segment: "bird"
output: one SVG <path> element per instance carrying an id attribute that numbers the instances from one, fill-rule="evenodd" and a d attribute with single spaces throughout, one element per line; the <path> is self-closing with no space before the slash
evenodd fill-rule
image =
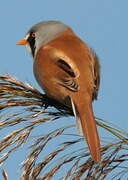
<path id="1" fill-rule="evenodd" d="M 23 39 L 16 43 L 19 45 L 25 45 L 27 49 L 33 57 L 33 71 L 36 79 L 40 86 L 44 91 L 48 97 L 53 99 L 67 107 L 72 110 L 74 115 L 76 119 L 76 123 L 77 129 L 80 135 L 83 135 L 87 143 L 92 159 L 96 163 L 101 163 L 100 139 L 94 115 L 92 103 L 96 98 L 97 100 L 100 83 L 100 66 L 99 59 L 97 55 L 84 41 L 79 38 L 72 28 L 62 22 L 58 21 L 50 20 L 52 21 L 43 21 L 36 24 L 31 27 L 25 35 Z"/>

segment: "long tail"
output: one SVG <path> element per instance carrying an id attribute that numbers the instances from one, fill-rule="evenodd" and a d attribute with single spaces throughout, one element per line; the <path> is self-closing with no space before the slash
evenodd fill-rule
<path id="1" fill-rule="evenodd" d="M 91 155 L 94 161 L 98 163 L 100 163 L 101 159 L 100 146 L 100 141 L 96 125 L 96 122 L 94 118 L 92 107 L 92 103 L 89 103 L 85 102 L 84 106 L 73 101 L 73 99 L 71 99 L 73 111 L 77 119 L 77 123 L 79 131 L 79 132 L 83 131 L 82 132 L 84 136 L 87 141 L 88 146 L 90 150 Z"/>

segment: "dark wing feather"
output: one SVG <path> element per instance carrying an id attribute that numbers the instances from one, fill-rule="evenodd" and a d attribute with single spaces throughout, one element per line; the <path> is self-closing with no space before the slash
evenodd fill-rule
<path id="1" fill-rule="evenodd" d="M 75 92 L 79 90 L 79 86 L 76 81 L 75 79 L 76 75 L 72 68 L 71 67 L 65 60 L 61 59 L 60 58 L 57 62 L 57 64 L 59 67 L 60 68 L 65 72 L 68 73 L 66 74 L 70 76 L 66 77 L 62 77 L 64 78 L 60 77 L 60 81 L 59 84 L 67 88 L 72 91 L 76 91 Z"/>
<path id="2" fill-rule="evenodd" d="M 100 68 L 99 59 L 96 53 L 91 49 L 94 60 L 94 68 L 93 66 L 94 70 L 94 84 L 93 97 L 92 96 L 93 100 L 96 99 L 97 99 L 98 95 L 99 88 L 100 84 Z"/>
<path id="3" fill-rule="evenodd" d="M 63 59 L 59 59 L 57 62 L 57 65 L 63 70 L 67 73 L 72 77 L 75 77 L 76 76 L 70 65 L 65 61 Z"/>
<path id="4" fill-rule="evenodd" d="M 75 80 L 71 78 L 65 78 L 61 79 L 62 80 L 58 83 L 61 85 L 67 88 L 72 91 L 76 91 L 75 92 L 79 91 L 80 87 L 79 86 Z"/>

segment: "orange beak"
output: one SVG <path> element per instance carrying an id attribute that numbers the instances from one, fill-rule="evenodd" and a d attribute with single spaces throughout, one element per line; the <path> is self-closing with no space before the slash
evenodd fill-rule
<path id="1" fill-rule="evenodd" d="M 19 45 L 26 45 L 28 43 L 27 40 L 21 40 L 15 44 Z"/>

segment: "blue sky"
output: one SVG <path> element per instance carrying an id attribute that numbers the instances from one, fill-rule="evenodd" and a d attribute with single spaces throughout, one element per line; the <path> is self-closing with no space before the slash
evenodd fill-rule
<path id="1" fill-rule="evenodd" d="M 16 42 L 21 39 L 22 39 L 27 30 L 34 24 L 41 21 L 52 20 L 59 20 L 72 27 L 77 34 L 96 51 L 100 59 L 101 67 L 101 85 L 100 89 L 99 100 L 94 103 L 94 111 L 96 116 L 103 118 L 127 130 L 128 126 L 127 114 L 128 86 L 127 80 L 128 78 L 128 30 L 128 1 L 126 0 L 78 0 L 48 0 L 44 1 L 40 0 L 36 1 L 28 0 L 16 1 L 18 0 L 9 1 L 5 0 L 1 2 L 0 9 L 0 17 L 1 21 L 0 26 L 0 47 L 1 51 L 0 56 L 0 75 L 8 73 L 16 77 L 25 82 L 30 83 L 37 88 L 39 87 L 34 78 L 32 70 L 32 57 L 27 53 L 25 48 L 23 47 L 16 46 Z M 9 168 L 12 162 L 10 160 L 6 168 L 9 170 L 10 179 L 16 180 L 18 178 L 13 176 L 12 170 Z M 101 136 L 106 136 L 105 131 Z"/>

